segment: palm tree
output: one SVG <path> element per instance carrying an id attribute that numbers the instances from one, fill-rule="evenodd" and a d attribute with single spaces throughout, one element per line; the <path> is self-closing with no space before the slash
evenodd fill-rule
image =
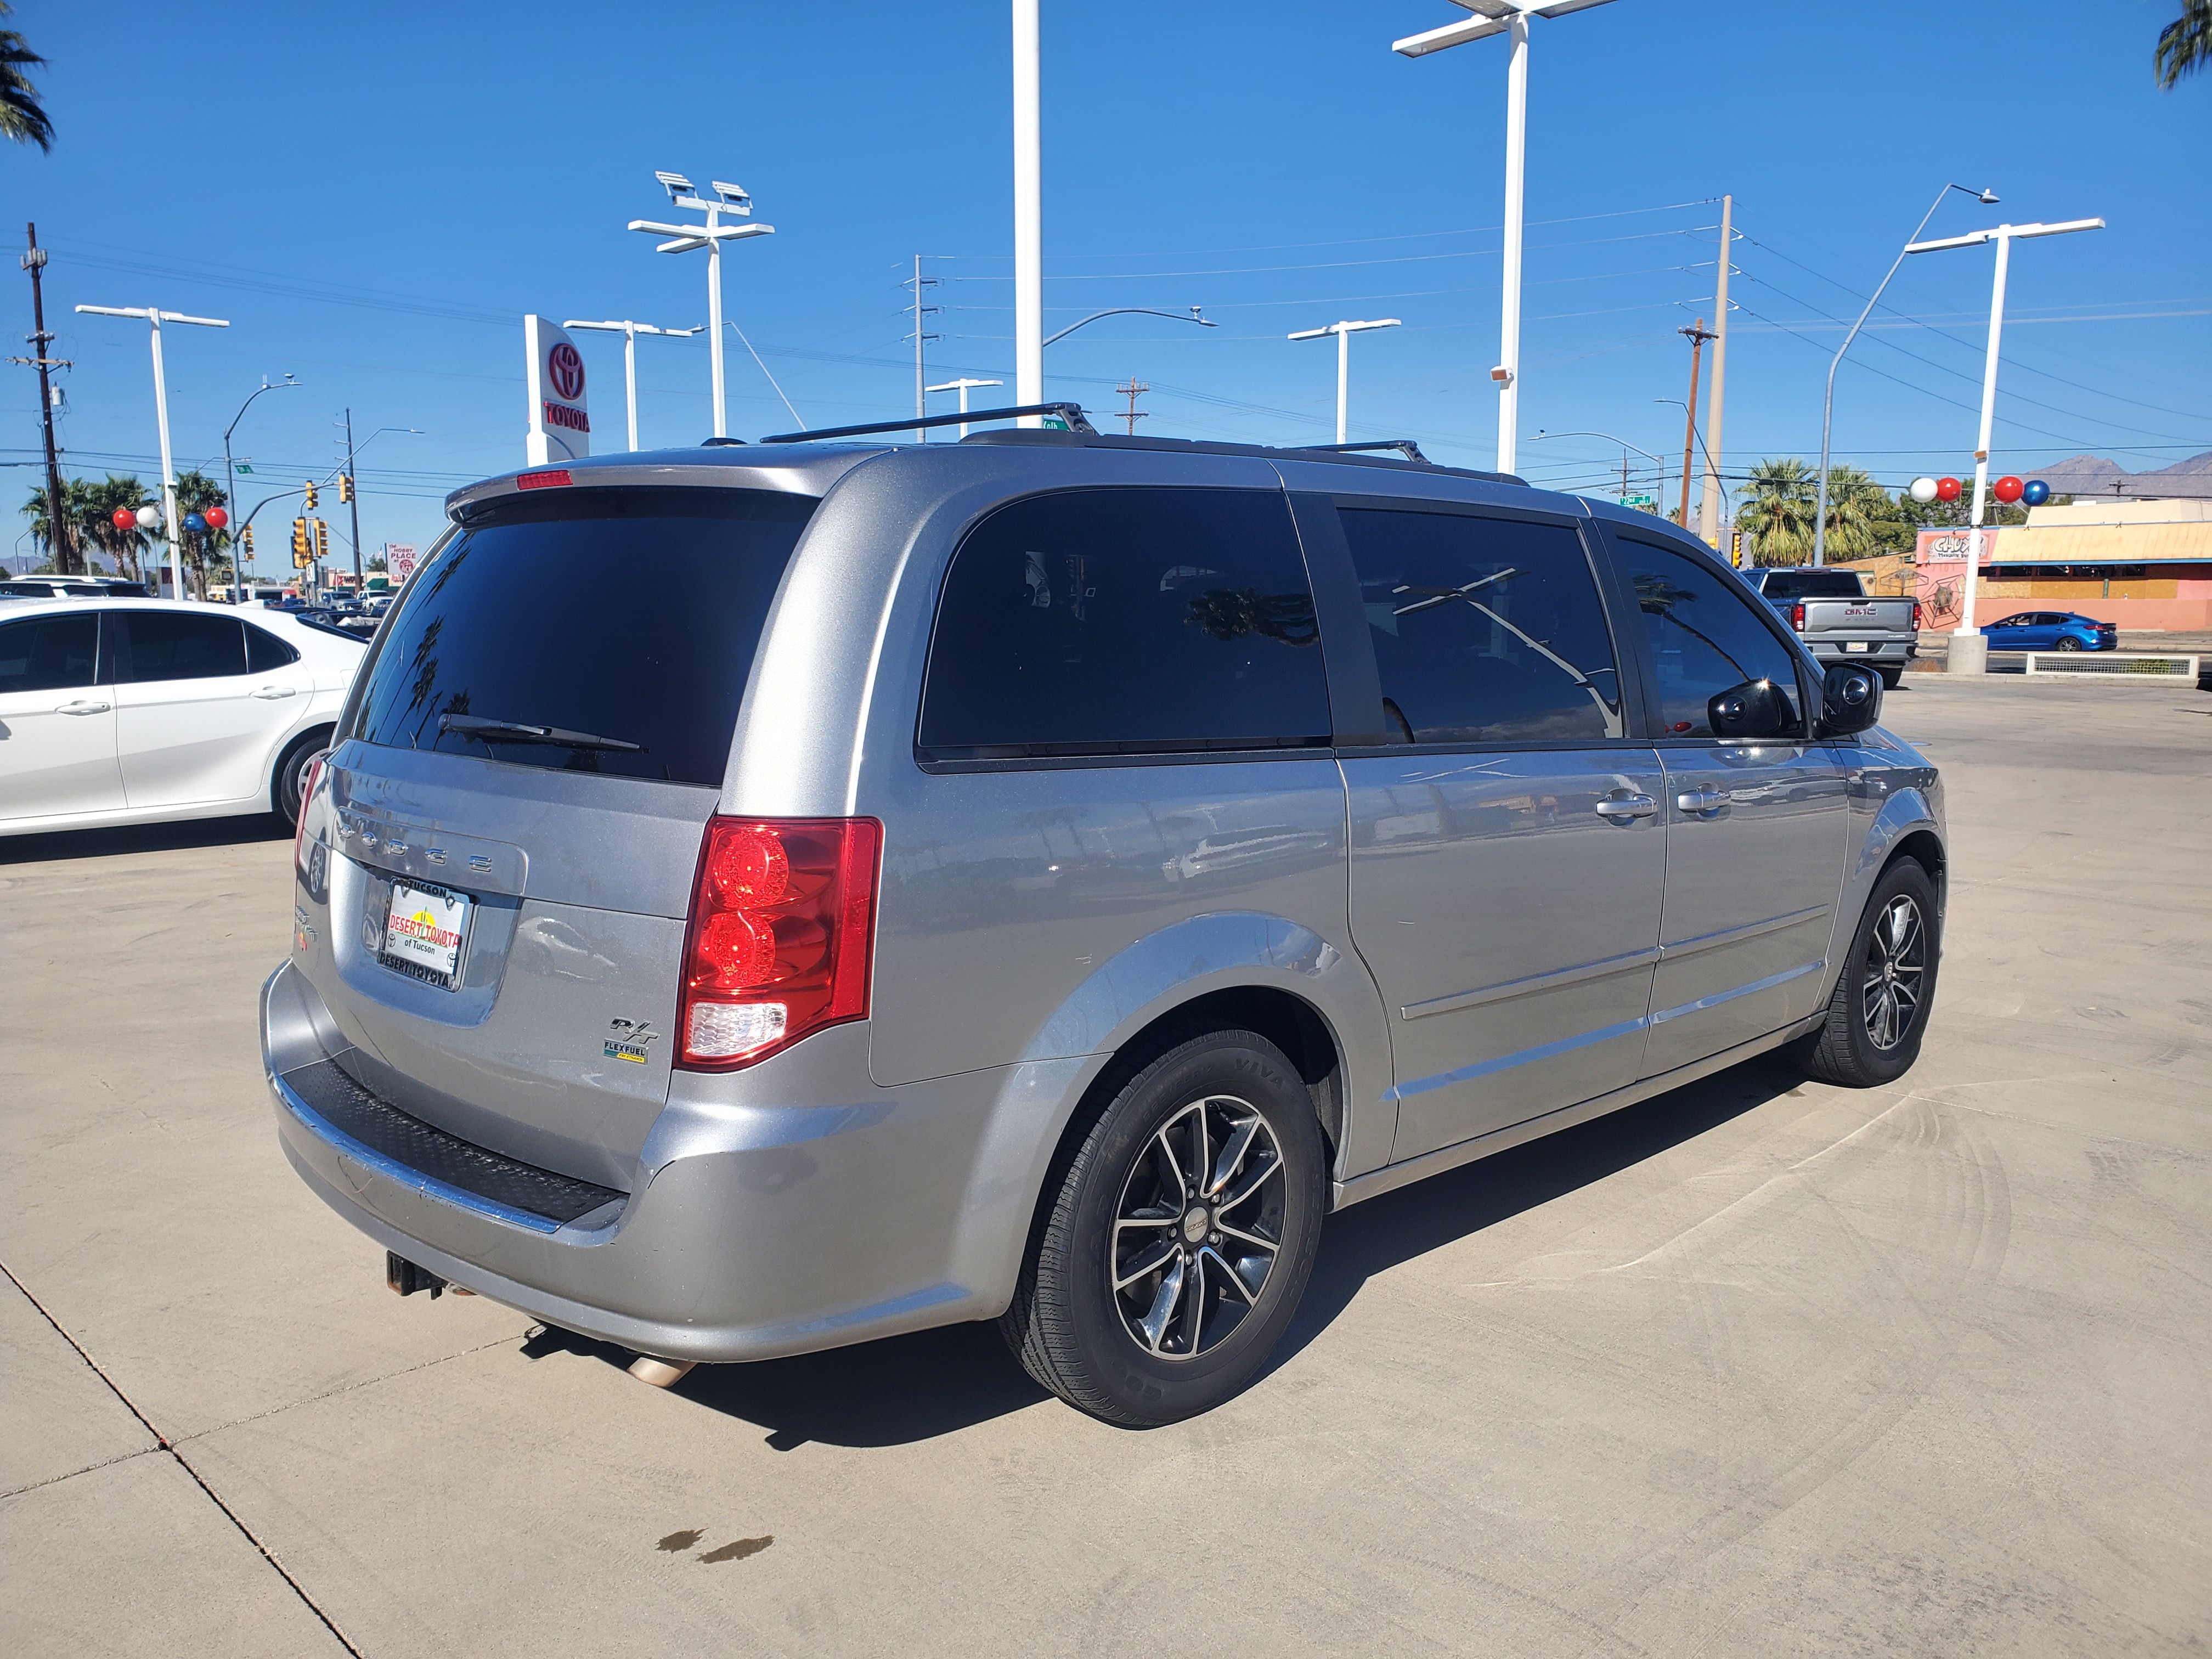
<path id="1" fill-rule="evenodd" d="M 1829 472 L 1826 548 L 1829 556 L 1840 562 L 1869 557 L 1879 550 L 1881 525 L 1897 517 L 1894 500 L 1873 478 L 1861 470 L 1847 465 L 1833 465 Z"/>
<path id="2" fill-rule="evenodd" d="M 1810 556 L 1817 505 L 1817 479 L 1814 469 L 1800 458 L 1763 460 L 1753 467 L 1737 510 L 1737 525 L 1751 535 L 1754 563 L 1762 566 L 1803 564 Z"/>
<path id="3" fill-rule="evenodd" d="M 2183 0 L 2181 15 L 2161 31 L 2154 54 L 2154 74 L 2160 87 L 2171 89 L 2184 75 L 2197 71 L 2212 61 L 2212 0 Z"/>
<path id="4" fill-rule="evenodd" d="M 41 103 L 36 88 L 25 72 L 29 68 L 43 66 L 46 60 L 29 49 L 21 34 L 13 30 L 0 30 L 0 135 L 21 143 L 36 143 L 42 150 L 51 150 L 54 128 Z M 0 0 L 0 15 L 7 15 L 13 9 Z"/>
<path id="5" fill-rule="evenodd" d="M 30 522 L 30 532 L 35 547 L 44 548 L 52 557 L 54 542 L 48 489 L 43 483 L 31 491 L 21 511 Z M 82 486 L 75 481 L 64 481 L 63 487 L 62 514 L 65 522 L 75 523 L 76 495 Z"/>
<path id="6" fill-rule="evenodd" d="M 210 507 L 225 505 L 228 500 L 219 483 L 197 469 L 189 469 L 178 477 L 175 491 L 180 543 L 191 568 L 196 598 L 205 599 L 209 556 L 229 546 L 230 538 L 228 529 L 191 532 L 182 522 L 188 514 L 206 513 Z"/>
<path id="7" fill-rule="evenodd" d="M 113 560 L 118 573 L 135 580 L 141 580 L 139 554 L 149 538 L 134 525 L 128 529 L 118 528 L 112 515 L 119 508 L 133 512 L 152 501 L 145 488 L 135 477 L 110 475 L 99 484 L 79 480 L 76 489 L 76 524 L 81 541 L 94 545 Z"/>

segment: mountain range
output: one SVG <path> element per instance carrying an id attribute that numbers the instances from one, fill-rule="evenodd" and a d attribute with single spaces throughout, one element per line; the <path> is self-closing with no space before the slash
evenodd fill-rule
<path id="1" fill-rule="evenodd" d="M 2071 494 L 2078 499 L 2094 496 L 2122 499 L 2181 498 L 2212 498 L 2212 450 L 2155 471 L 2130 472 L 2114 461 L 2088 454 L 2076 455 L 2024 471 L 2022 477 L 2044 479 L 2056 494 Z"/>

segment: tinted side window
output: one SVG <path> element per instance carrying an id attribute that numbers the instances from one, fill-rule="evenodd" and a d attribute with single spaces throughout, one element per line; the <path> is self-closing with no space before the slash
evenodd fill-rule
<path id="1" fill-rule="evenodd" d="M 1401 741 L 1562 743 L 1620 737 L 1624 729 L 1614 653 L 1592 572 L 1579 536 L 1569 526 L 1429 513 L 1346 508 L 1340 514 L 1352 551 L 1381 678 L 1386 727 Z"/>
<path id="2" fill-rule="evenodd" d="M 123 656 L 124 678 L 133 683 L 240 675 L 246 672 L 242 623 L 234 617 L 147 611 L 120 617 L 127 644 Z"/>
<path id="3" fill-rule="evenodd" d="M 987 517 L 957 550 L 944 586 L 927 669 L 919 744 L 939 758 L 1182 750 L 1325 744 L 1331 727 L 1314 604 L 1285 497 L 1273 492 L 1130 489 L 1065 492 L 1012 503 Z"/>
<path id="4" fill-rule="evenodd" d="M 94 684 L 98 625 L 94 612 L 25 620 L 0 625 L 0 695 L 84 687 Z"/>
<path id="5" fill-rule="evenodd" d="M 259 673 L 270 672 L 298 660 L 300 654 L 292 646 L 264 629 L 245 623 L 248 672 Z"/>
<path id="6" fill-rule="evenodd" d="M 1711 737 L 1708 702 L 1717 695 L 1750 682 L 1770 681 L 1785 697 L 1793 725 L 1802 721 L 1795 658 L 1766 627 L 1732 580 L 1674 551 L 1625 538 L 1618 543 L 1624 568 L 1635 592 L 1656 668 L 1660 737 Z"/>

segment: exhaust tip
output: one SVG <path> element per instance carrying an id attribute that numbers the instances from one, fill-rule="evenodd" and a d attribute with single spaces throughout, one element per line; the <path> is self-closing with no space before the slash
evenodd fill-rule
<path id="1" fill-rule="evenodd" d="M 630 1376 L 653 1387 L 666 1389 L 682 1380 L 694 1367 L 695 1362 L 670 1361 L 647 1355 L 641 1355 L 627 1368 Z"/>

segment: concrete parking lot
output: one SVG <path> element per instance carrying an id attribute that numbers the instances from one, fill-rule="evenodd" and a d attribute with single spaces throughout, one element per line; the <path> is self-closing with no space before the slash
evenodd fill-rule
<path id="1" fill-rule="evenodd" d="M 0 1246 L 0 1649 L 13 1654 L 901 1653 L 2183 1654 L 2212 1644 L 2212 697 L 2181 685 L 1968 682 L 1917 673 L 1891 697 L 1887 718 L 1947 770 L 1955 870 L 1938 1008 L 1921 1064 L 1892 1090 L 1839 1091 L 1763 1061 L 1332 1218 L 1309 1303 L 1269 1376 L 1213 1415 L 1149 1434 L 1110 1430 L 1042 1396 L 981 1325 L 757 1367 L 702 1370 L 665 1395 L 634 1382 L 605 1352 L 477 1298 L 390 1296 L 377 1250 L 310 1197 L 278 1153 L 254 1036 L 254 990 L 288 945 L 288 839 L 252 822 L 0 842 L 0 1126 L 9 1176 Z"/>

